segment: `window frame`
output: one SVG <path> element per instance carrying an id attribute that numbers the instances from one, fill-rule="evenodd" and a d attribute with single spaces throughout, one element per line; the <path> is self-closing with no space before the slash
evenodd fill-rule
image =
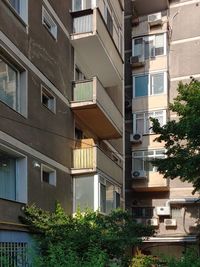
<path id="1" fill-rule="evenodd" d="M 147 97 L 152 96 L 156 96 L 163 95 L 167 93 L 167 85 L 168 87 L 167 78 L 167 71 L 165 70 L 161 71 L 158 71 L 149 73 L 145 73 L 134 75 L 132 76 L 133 82 L 133 98 Z M 143 96 L 135 96 L 136 91 L 136 87 L 135 82 L 136 78 L 141 77 L 146 77 L 144 76 L 148 76 L 148 86 L 147 90 L 148 94 Z M 163 88 L 163 92 L 161 93 L 155 94 L 153 90 L 152 81 L 153 76 L 159 74 L 163 74 L 163 82 L 164 80 Z"/>
<path id="2" fill-rule="evenodd" d="M 28 117 L 28 72 L 26 68 L 14 57 L 7 52 L 4 47 L 0 45 L 0 59 L 1 59 L 8 65 L 16 71 L 17 71 L 17 86 L 16 99 L 17 97 L 16 104 L 17 102 L 16 108 L 14 108 L 2 100 L 0 98 L 0 102 L 4 104 L 11 109 L 26 118 Z"/>
<path id="3" fill-rule="evenodd" d="M 41 166 L 41 182 L 46 184 L 51 185 L 56 187 L 57 183 L 57 174 L 56 169 L 53 168 L 48 165 L 42 163 Z M 44 181 L 43 178 L 43 171 L 47 172 L 52 176 L 50 177 L 49 178 L 49 182 Z"/>
<path id="4" fill-rule="evenodd" d="M 27 156 L 7 146 L 0 143 L 0 150 L 3 151 L 12 157 L 14 157 L 16 160 L 16 164 L 15 191 L 15 199 L 3 198 L 2 199 L 4 199 L 12 201 L 26 204 L 28 201 L 28 184 L 27 186 L 28 180 L 28 175 Z"/>
<path id="5" fill-rule="evenodd" d="M 135 41 L 141 39 L 142 39 L 142 55 L 139 57 L 146 60 L 150 60 L 159 57 L 166 56 L 167 54 L 167 35 L 164 31 L 164 33 L 158 33 L 158 34 L 142 36 L 136 37 L 132 39 L 132 56 L 138 56 L 136 55 L 135 54 Z M 156 36 L 160 36 L 158 35 L 163 35 L 163 40 L 164 44 L 163 49 L 163 54 L 161 55 L 156 55 Z M 153 52 L 152 57 L 150 52 L 148 58 L 145 54 L 145 44 L 149 42 L 152 42 L 153 44 Z"/>
<path id="6" fill-rule="evenodd" d="M 25 25 L 26 27 L 28 24 L 28 1 L 30 0 L 19 0 L 19 13 L 9 0 L 5 1 L 7 2 L 11 10 Z"/>
<path id="7" fill-rule="evenodd" d="M 132 215 L 134 219 L 151 219 L 153 217 L 154 213 L 154 211 L 155 207 L 147 206 L 139 206 L 135 207 L 132 207 Z M 138 211 L 136 212 L 140 211 L 142 211 L 140 212 L 144 214 L 141 214 L 145 216 L 140 216 L 138 215 L 134 216 L 134 212 L 133 211 L 134 209 Z"/>
<path id="8" fill-rule="evenodd" d="M 156 154 L 157 150 L 158 151 L 164 150 L 162 151 L 165 152 L 165 149 L 163 148 L 158 148 L 154 149 L 144 150 L 132 151 L 132 166 L 133 172 L 136 171 L 143 171 L 147 173 L 153 173 L 151 172 L 156 173 L 157 171 L 157 167 L 155 166 L 153 166 L 153 170 L 152 171 L 146 170 L 145 169 L 145 159 L 148 158 L 154 159 L 160 157 L 161 155 L 164 159 L 166 156 L 166 155 L 159 153 L 161 154 Z M 137 170 L 134 165 L 135 161 L 135 159 L 142 159 L 142 168 L 141 170 Z M 134 153 L 141 153 L 141 156 L 134 156 Z M 153 152 L 153 154 L 151 155 L 146 155 L 144 154 L 149 152 L 149 153 Z"/>
<path id="9" fill-rule="evenodd" d="M 154 116 L 155 114 L 156 116 L 156 112 L 160 112 L 162 111 L 163 124 L 162 125 L 166 124 L 167 120 L 167 110 L 165 109 L 158 109 L 156 110 L 148 110 L 140 112 L 137 112 L 133 113 L 133 134 L 137 134 L 138 133 L 143 135 L 156 134 L 152 131 L 147 129 L 147 124 L 146 122 L 148 118 L 150 113 L 154 113 L 152 114 L 154 115 L 149 117 L 156 118 L 158 117 Z M 143 120 L 143 127 L 144 131 L 145 132 L 141 133 L 138 131 L 137 130 L 137 115 L 141 115 L 142 118 L 139 119 Z"/>
<path id="10" fill-rule="evenodd" d="M 54 94 L 46 87 L 43 85 L 41 85 L 41 102 L 42 106 L 46 108 L 48 110 L 55 114 L 56 114 L 56 98 Z M 43 101 L 43 95 L 44 95 L 50 99 L 51 102 L 52 100 L 52 107 L 49 106 L 44 104 Z"/>
<path id="11" fill-rule="evenodd" d="M 42 24 L 47 30 L 56 42 L 57 40 L 58 30 L 58 26 L 54 19 L 53 18 L 52 14 L 43 6 L 42 7 Z M 50 25 L 47 25 L 48 24 Z"/>

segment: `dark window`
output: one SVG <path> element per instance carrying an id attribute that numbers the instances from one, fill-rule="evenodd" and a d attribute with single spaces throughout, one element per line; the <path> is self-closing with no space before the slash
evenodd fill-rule
<path id="1" fill-rule="evenodd" d="M 153 211 L 154 207 L 133 207 L 132 210 L 132 214 L 134 218 L 152 218 L 153 216 Z"/>
<path id="2" fill-rule="evenodd" d="M 43 182 L 50 183 L 50 173 L 43 170 L 42 177 Z"/>
<path id="3" fill-rule="evenodd" d="M 9 1 L 12 6 L 17 12 L 18 13 L 20 13 L 20 0 L 9 0 Z"/>

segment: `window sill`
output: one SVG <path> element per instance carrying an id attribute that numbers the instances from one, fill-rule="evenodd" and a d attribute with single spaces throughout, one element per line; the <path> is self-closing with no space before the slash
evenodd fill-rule
<path id="1" fill-rule="evenodd" d="M 22 24 L 26 30 L 27 34 L 28 34 L 28 25 L 22 18 L 18 13 L 12 6 L 8 1 L 9 0 L 3 0 L 4 2 L 10 10 L 14 15 L 20 22 Z"/>
<path id="2" fill-rule="evenodd" d="M 164 93 L 150 95 L 142 96 L 136 96 L 138 97 L 133 96 L 133 100 L 142 99 L 140 98 L 145 98 L 154 97 L 167 95 L 167 93 L 166 92 L 162 92 Z"/>

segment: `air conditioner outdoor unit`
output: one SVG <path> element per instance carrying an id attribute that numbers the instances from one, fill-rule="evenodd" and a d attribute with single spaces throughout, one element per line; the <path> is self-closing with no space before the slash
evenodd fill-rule
<path id="1" fill-rule="evenodd" d="M 160 225 L 159 224 L 159 222 L 157 218 L 153 218 L 151 219 L 147 219 L 146 222 L 147 225 L 156 226 Z"/>
<path id="2" fill-rule="evenodd" d="M 177 224 L 177 223 L 176 219 L 164 219 L 164 225 L 167 226 L 176 226 Z"/>
<path id="3" fill-rule="evenodd" d="M 130 137 L 130 142 L 134 143 L 132 144 L 137 144 L 142 143 L 142 135 L 138 133 L 134 133 L 136 134 L 131 134 Z"/>
<path id="4" fill-rule="evenodd" d="M 133 171 L 132 174 L 132 178 L 137 179 L 146 179 L 147 178 L 146 173 L 145 171 Z"/>
<path id="5" fill-rule="evenodd" d="M 144 57 L 138 56 L 134 56 L 130 57 L 130 65 L 131 63 L 133 67 L 140 67 L 145 65 L 145 62 Z"/>
<path id="6" fill-rule="evenodd" d="M 157 13 L 156 13 L 148 15 L 148 22 L 150 26 L 152 26 L 161 25 L 162 23 L 162 17 L 161 12 Z"/>
<path id="7" fill-rule="evenodd" d="M 169 216 L 170 214 L 170 207 L 166 206 L 161 206 L 163 207 L 156 207 L 156 214 L 160 216 Z"/>

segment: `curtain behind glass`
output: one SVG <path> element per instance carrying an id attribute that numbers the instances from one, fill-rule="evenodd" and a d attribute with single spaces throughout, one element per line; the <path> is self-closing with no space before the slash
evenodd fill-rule
<path id="1" fill-rule="evenodd" d="M 16 198 L 16 159 L 8 158 L 8 156 L 3 154 L 0 154 L 0 198 L 3 198 L 11 200 L 15 200 Z"/>

